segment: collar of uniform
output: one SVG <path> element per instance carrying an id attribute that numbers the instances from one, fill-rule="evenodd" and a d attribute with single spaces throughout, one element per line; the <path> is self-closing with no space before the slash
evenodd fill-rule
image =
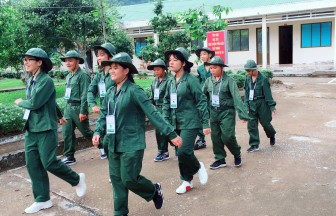
<path id="1" fill-rule="evenodd" d="M 216 80 L 214 76 L 211 76 L 211 79 L 213 83 L 217 83 L 221 81 L 221 80 L 224 81 L 228 75 L 224 72 L 223 73 L 220 79 L 218 80 Z"/>
<path id="2" fill-rule="evenodd" d="M 126 91 L 128 86 L 131 85 L 131 81 L 128 79 L 126 79 L 122 86 L 120 88 L 121 91 L 125 92 Z"/>
<path id="3" fill-rule="evenodd" d="M 183 76 L 182 76 L 176 84 L 182 82 L 182 81 L 186 81 L 187 78 L 189 74 L 189 72 L 184 72 Z M 176 74 L 174 77 L 176 81 Z"/>
<path id="4" fill-rule="evenodd" d="M 35 83 L 39 81 L 41 78 L 42 80 L 43 74 L 47 74 L 45 72 L 41 71 L 40 72 L 37 76 L 34 81 Z M 32 78 L 33 78 L 33 77 L 32 76 Z"/>

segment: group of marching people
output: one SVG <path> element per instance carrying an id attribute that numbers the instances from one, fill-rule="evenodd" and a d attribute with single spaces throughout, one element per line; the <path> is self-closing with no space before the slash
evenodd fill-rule
<path id="1" fill-rule="evenodd" d="M 134 83 L 133 75 L 138 73 L 129 55 L 123 52 L 117 53 L 115 47 L 108 42 L 94 48 L 100 71 L 92 78 L 78 66 L 85 61 L 76 51 L 68 51 L 61 59 L 70 72 L 66 78 L 66 88 L 64 97 L 67 103 L 63 113 L 56 104 L 56 93 L 54 84 L 48 73 L 52 68 L 52 64 L 46 52 L 38 48 L 32 48 L 22 55 L 26 71 L 33 74 L 27 83 L 26 100 L 18 99 L 14 102 L 25 110 L 24 119 L 26 119 L 25 147 L 26 165 L 31 180 L 35 202 L 24 211 L 28 213 L 34 213 L 52 206 L 49 191 L 48 171 L 74 186 L 79 197 L 84 196 L 86 192 L 85 173 L 75 173 L 69 166 L 75 164 L 75 128 L 79 129 L 83 136 L 92 140 L 93 145 L 98 147 L 101 159 L 108 158 L 109 166 L 109 176 L 113 187 L 114 201 L 114 215 L 125 215 L 129 214 L 128 203 L 128 194 L 129 190 L 149 201 L 153 200 L 155 207 L 160 210 L 164 201 L 161 183 L 154 183 L 140 174 L 146 145 L 145 140 L 145 116 L 155 126 L 158 151 L 154 161 L 164 161 L 169 159 L 168 144 L 175 146 L 175 153 L 178 159 L 179 174 L 182 181 L 176 190 L 177 195 L 185 193 L 193 188 L 193 177 L 197 176 L 201 184 L 207 184 L 208 177 L 205 165 L 197 159 L 193 151 L 207 147 L 204 136 L 210 133 L 215 161 L 210 166 L 210 170 L 226 166 L 226 154 L 225 145 L 234 157 L 234 166 L 241 167 L 241 147 L 237 142 L 235 134 L 236 111 L 240 119 L 248 122 L 248 129 L 250 136 L 248 152 L 259 151 L 259 142 L 258 121 L 263 126 L 271 145 L 275 144 L 275 131 L 271 123 L 276 104 L 272 97 L 269 80 L 259 72 L 256 63 L 251 59 L 243 66 L 249 75 L 245 82 L 245 89 L 244 101 L 242 101 L 235 80 L 225 73 L 223 60 L 207 47 L 196 50 L 197 55 L 203 63 L 197 68 L 198 78 L 190 73 L 193 63 L 189 61 L 189 52 L 183 47 L 165 52 L 165 61 L 158 59 L 148 66 L 148 70 L 153 70 L 155 77 L 151 86 L 152 94 L 149 99 L 142 88 Z M 57 122 L 61 123 L 64 142 L 63 160 L 56 158 L 56 150 L 58 143 Z M 89 107 L 99 115 L 94 132 L 90 129 L 88 117 Z M 174 76 L 168 76 L 167 70 L 168 66 Z M 97 96 L 100 100 L 100 107 L 96 101 Z M 195 142 L 198 135 L 199 139 Z"/>

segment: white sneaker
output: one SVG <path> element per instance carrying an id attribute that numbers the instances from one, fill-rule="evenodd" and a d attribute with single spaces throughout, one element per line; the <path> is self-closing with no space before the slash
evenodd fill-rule
<path id="1" fill-rule="evenodd" d="M 199 168 L 198 174 L 199 180 L 202 185 L 206 184 L 208 179 L 208 175 L 204 165 L 203 162 L 200 162 L 200 170 Z"/>
<path id="2" fill-rule="evenodd" d="M 29 207 L 25 209 L 25 213 L 30 214 L 35 213 L 41 210 L 51 208 L 53 206 L 51 200 L 47 200 L 49 201 L 41 202 L 35 202 Z"/>
<path id="3" fill-rule="evenodd" d="M 182 181 L 184 182 L 176 189 L 176 193 L 178 194 L 182 194 L 185 193 L 193 188 L 193 185 L 191 181 L 190 182 L 186 181 Z"/>
<path id="4" fill-rule="evenodd" d="M 78 197 L 81 197 L 85 195 L 86 193 L 86 188 L 85 175 L 84 173 L 80 173 L 78 174 L 80 178 L 78 185 L 75 186 L 76 192 Z"/>
<path id="5" fill-rule="evenodd" d="M 107 158 L 107 154 L 106 154 L 104 149 L 102 148 L 103 149 L 99 149 L 100 155 L 100 159 L 102 159 L 102 160 Z"/>

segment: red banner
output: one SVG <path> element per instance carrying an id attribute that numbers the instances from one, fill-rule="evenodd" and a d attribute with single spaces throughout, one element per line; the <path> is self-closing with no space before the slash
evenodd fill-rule
<path id="1" fill-rule="evenodd" d="M 226 54 L 225 34 L 225 32 L 223 31 L 215 31 L 213 32 L 207 32 L 207 45 L 211 50 L 215 51 L 215 55 L 221 57 L 225 63 L 227 63 Z"/>

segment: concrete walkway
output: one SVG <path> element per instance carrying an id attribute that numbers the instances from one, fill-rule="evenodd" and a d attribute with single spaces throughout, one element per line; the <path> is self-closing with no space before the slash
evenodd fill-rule
<path id="1" fill-rule="evenodd" d="M 236 132 L 238 141 L 242 147 L 243 166 L 239 168 L 233 167 L 233 156 L 228 152 L 227 161 L 228 167 L 214 170 L 208 168 L 213 161 L 212 145 L 209 135 L 207 138 L 208 148 L 194 152 L 200 160 L 205 163 L 209 176 L 208 185 L 201 186 L 196 175 L 194 181 L 194 188 L 185 195 L 176 195 L 175 190 L 180 184 L 177 162 L 177 158 L 173 154 L 173 149 L 170 147 L 171 159 L 164 162 L 152 162 L 156 154 L 155 138 L 154 131 L 146 132 L 147 146 L 144 157 L 142 174 L 155 182 L 159 182 L 163 185 L 165 204 L 161 210 L 156 210 L 152 202 L 147 202 L 130 192 L 129 201 L 130 216 L 137 216 L 160 215 L 171 216 L 180 215 L 184 216 L 197 215 L 249 216 L 253 215 L 292 216 L 309 216 L 335 215 L 336 195 L 336 136 L 336 118 L 335 114 L 336 100 L 336 81 L 331 82 L 334 78 L 300 78 L 284 77 L 279 79 L 286 84 L 272 86 L 274 97 L 277 102 L 278 113 L 273 119 L 273 124 L 277 131 L 277 143 L 273 148 L 260 127 L 261 145 L 261 151 L 253 153 L 245 153 L 248 147 L 248 135 L 245 124 L 237 120 Z M 76 153 L 78 163 L 71 167 L 77 171 L 86 173 L 88 189 L 86 197 L 80 198 L 76 197 L 74 188 L 61 180 L 50 174 L 51 190 L 51 198 L 54 206 L 35 215 L 72 215 L 76 216 L 85 215 L 113 215 L 112 188 L 108 180 L 108 173 L 107 160 L 99 160 L 97 149 L 90 148 Z M 0 215 L 22 215 L 24 209 L 33 202 L 30 182 L 25 166 L 15 169 L 0 173 Z"/>

